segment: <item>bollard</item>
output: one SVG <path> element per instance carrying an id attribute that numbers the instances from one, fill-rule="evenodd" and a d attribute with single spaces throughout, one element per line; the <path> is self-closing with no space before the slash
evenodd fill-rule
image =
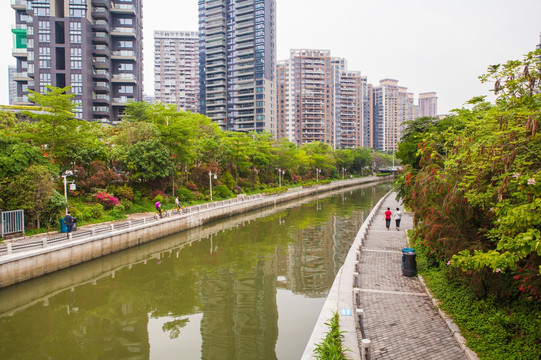
<path id="1" fill-rule="evenodd" d="M 92 229 L 91 230 L 91 235 L 94 236 L 96 235 L 96 229 L 94 228 Z"/>
<path id="2" fill-rule="evenodd" d="M 114 224 L 111 224 L 111 232 L 115 231 L 114 230 Z"/>
<path id="3" fill-rule="evenodd" d="M 359 273 L 355 272 L 353 274 L 353 279 L 354 287 L 359 287 L 358 279 L 359 277 Z"/>
<path id="4" fill-rule="evenodd" d="M 71 231 L 68 235 L 68 240 L 70 240 L 71 242 L 72 238 L 72 234 Z"/>
<path id="5" fill-rule="evenodd" d="M 356 309 L 357 323 L 359 329 L 362 329 L 362 323 L 364 314 L 364 310 L 362 309 Z"/>
<path id="6" fill-rule="evenodd" d="M 356 288 L 353 289 L 354 295 L 354 304 L 356 307 L 360 305 L 360 293 L 361 293 L 360 289 Z"/>
<path id="7" fill-rule="evenodd" d="M 146 223 L 146 218 L 143 218 L 143 223 Z"/>
<path id="8" fill-rule="evenodd" d="M 131 227 L 132 223 L 132 221 L 128 221 L 128 227 Z"/>
<path id="9" fill-rule="evenodd" d="M 12 254 L 12 245 L 11 243 L 7 243 L 7 253 L 8 255 Z"/>
<path id="10" fill-rule="evenodd" d="M 362 339 L 361 344 L 361 356 L 363 360 L 365 359 L 369 359 L 370 357 L 370 345 L 371 341 L 368 339 Z"/>
<path id="11" fill-rule="evenodd" d="M 48 238 L 44 238 L 42 241 L 42 247 L 45 247 L 43 248 L 47 247 L 48 244 L 47 239 Z"/>

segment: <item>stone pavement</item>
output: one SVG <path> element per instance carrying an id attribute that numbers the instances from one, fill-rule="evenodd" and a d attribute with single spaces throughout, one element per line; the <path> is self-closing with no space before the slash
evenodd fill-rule
<path id="1" fill-rule="evenodd" d="M 370 351 L 372 360 L 387 359 L 443 359 L 447 360 L 467 359 L 466 355 L 453 336 L 446 323 L 438 313 L 417 277 L 407 277 L 402 275 L 401 265 L 402 257 L 401 249 L 407 246 L 406 230 L 412 228 L 412 214 L 404 212 L 403 206 L 395 200 L 395 195 L 393 192 L 383 203 L 370 227 L 362 248 L 359 267 L 360 281 L 360 303 L 364 313 L 363 321 L 365 337 L 371 341 Z M 399 207 L 403 214 L 400 232 L 395 229 L 394 218 L 388 231 L 385 226 L 384 213 L 389 206 L 393 212 Z M 362 338 L 359 333 L 359 343 Z"/>

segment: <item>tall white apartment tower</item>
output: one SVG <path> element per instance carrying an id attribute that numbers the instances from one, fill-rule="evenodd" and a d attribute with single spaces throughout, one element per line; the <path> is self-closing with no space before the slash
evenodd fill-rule
<path id="1" fill-rule="evenodd" d="M 407 87 L 398 86 L 398 80 L 390 79 L 384 79 L 380 81 L 380 85 L 374 88 L 373 92 L 374 132 L 374 148 L 383 151 L 395 151 L 400 140 L 402 131 L 405 129 L 405 122 L 414 119 L 416 111 L 413 102 L 413 94 L 407 92 Z"/>
<path id="2" fill-rule="evenodd" d="M 431 117 L 437 117 L 437 94 L 434 92 L 428 92 L 426 93 L 420 93 L 418 103 L 418 117 L 422 117 L 426 116 Z"/>
<path id="3" fill-rule="evenodd" d="M 198 0 L 199 12 L 200 112 L 207 115 L 223 129 L 243 132 L 258 131 L 265 131 L 276 133 L 276 86 L 275 81 L 276 65 L 275 0 Z"/>
<path id="4" fill-rule="evenodd" d="M 154 72 L 154 94 L 155 100 L 165 104 L 174 104 L 180 110 L 198 112 L 199 100 L 199 53 L 198 48 L 199 36 L 198 32 L 169 31 L 155 31 L 154 36 L 155 50 L 154 55 L 155 59 Z"/>

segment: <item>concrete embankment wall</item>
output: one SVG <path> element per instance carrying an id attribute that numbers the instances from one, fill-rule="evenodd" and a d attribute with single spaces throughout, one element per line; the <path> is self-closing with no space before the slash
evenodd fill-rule
<path id="1" fill-rule="evenodd" d="M 285 202 L 292 201 L 300 198 L 351 186 L 384 180 L 377 177 L 366 178 L 337 181 L 330 184 L 303 188 L 291 189 L 285 193 L 272 196 L 264 196 L 256 199 L 248 200 L 233 199 L 199 206 L 199 210 L 185 215 L 168 217 L 155 222 L 133 226 L 119 230 L 112 228 L 110 233 L 102 234 L 46 247 L 21 253 L 8 255 L 0 257 L 0 288 L 5 287 L 50 273 L 116 252 L 142 244 L 182 231 L 200 226 L 213 221 Z"/>

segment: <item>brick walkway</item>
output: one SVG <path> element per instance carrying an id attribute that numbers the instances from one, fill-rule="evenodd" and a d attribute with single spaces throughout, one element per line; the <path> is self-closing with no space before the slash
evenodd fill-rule
<path id="1" fill-rule="evenodd" d="M 407 247 L 406 230 L 412 228 L 412 218 L 395 199 L 395 194 L 391 194 L 384 202 L 369 230 L 361 252 L 360 273 L 361 302 L 364 313 L 364 327 L 366 338 L 371 340 L 371 360 L 388 359 L 441 359 L 450 360 L 467 358 L 448 328 L 445 322 L 439 315 L 417 277 L 404 277 L 401 270 L 402 248 Z M 403 213 L 401 230 L 397 232 L 393 218 L 390 231 L 385 228 L 384 212 L 389 206 L 393 212 L 398 206 Z"/>

